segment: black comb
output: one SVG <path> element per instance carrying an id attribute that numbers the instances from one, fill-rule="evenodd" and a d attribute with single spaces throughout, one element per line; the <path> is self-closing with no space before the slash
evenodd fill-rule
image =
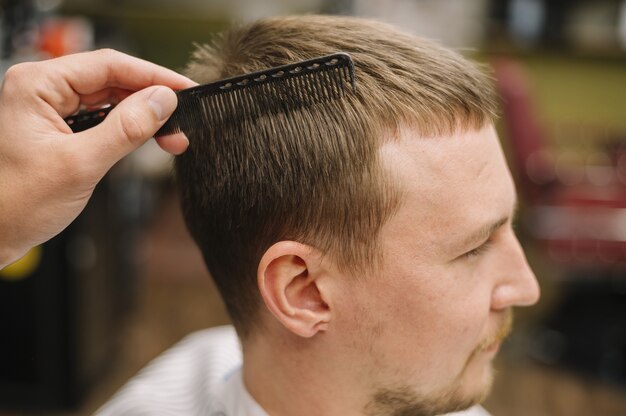
<path id="1" fill-rule="evenodd" d="M 178 107 L 170 117 L 154 136 L 161 136 L 180 132 L 189 133 L 207 126 L 216 126 L 243 118 L 256 118 L 268 113 L 287 112 L 299 108 L 342 98 L 346 93 L 348 85 L 354 91 L 356 87 L 353 61 L 347 53 L 334 54 L 221 80 L 187 89 L 178 91 Z M 74 132 L 83 131 L 100 123 L 114 107 L 108 107 L 99 110 L 81 113 L 64 119 Z"/>

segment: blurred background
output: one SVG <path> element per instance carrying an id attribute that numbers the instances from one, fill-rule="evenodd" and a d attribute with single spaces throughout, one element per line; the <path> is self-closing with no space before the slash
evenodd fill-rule
<path id="1" fill-rule="evenodd" d="M 1 12 L 0 73 L 20 61 L 38 60 L 96 48 L 111 47 L 181 71 L 196 42 L 203 43 L 232 22 L 272 15 L 319 12 L 375 17 L 457 49 L 489 66 L 502 99 L 502 116 L 498 126 L 522 202 L 517 230 L 544 293 L 538 306 L 518 311 L 516 331 L 504 346 L 496 364 L 500 374 L 485 407 L 495 415 L 626 415 L 626 0 L 614 0 L 176 0 L 3 0 Z M 84 213 L 61 235 L 28 253 L 22 260 L 0 272 L 0 415 L 90 415 L 145 364 L 193 330 L 229 323 L 222 304 L 197 251 L 184 228 L 171 176 L 170 159 L 152 142 L 118 164 L 100 184 Z"/>

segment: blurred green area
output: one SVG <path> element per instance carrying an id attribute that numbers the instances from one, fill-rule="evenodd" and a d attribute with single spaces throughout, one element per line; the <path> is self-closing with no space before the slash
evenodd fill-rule
<path id="1" fill-rule="evenodd" d="M 526 76 L 533 106 L 533 112 L 546 128 L 554 130 L 559 126 L 564 126 L 566 130 L 576 126 L 593 131 L 602 130 L 608 133 L 620 132 L 626 135 L 626 55 L 621 59 L 580 56 L 567 53 L 539 52 L 537 53 L 506 54 L 508 55 L 480 53 L 470 57 L 487 64 L 503 58 L 513 60 L 520 64 Z"/>
<path id="2" fill-rule="evenodd" d="M 85 17 L 91 21 L 98 32 L 104 32 L 105 39 L 108 35 L 123 42 L 123 46 L 118 45 L 115 41 L 111 44 L 109 40 L 104 39 L 104 46 L 112 46 L 153 62 L 178 71 L 182 70 L 189 59 L 194 48 L 194 43 L 208 43 L 214 35 L 228 26 L 229 22 L 227 18 L 220 15 L 212 16 L 172 10 L 168 13 L 161 10 L 157 12 L 152 12 L 148 10 L 141 10 L 118 8 L 108 11 L 98 8 L 88 9 L 73 7 L 62 10 L 64 15 Z"/>
<path id="3" fill-rule="evenodd" d="M 137 17 L 124 19 L 118 22 L 119 28 L 128 38 L 133 40 L 133 46 L 141 56 L 148 60 L 179 71 L 188 60 L 193 50 L 193 43 L 205 43 L 210 40 L 213 35 L 227 26 L 226 21 L 186 18 L 181 18 L 175 20 Z"/>
<path id="4" fill-rule="evenodd" d="M 539 114 L 548 121 L 557 121 L 568 123 L 603 125 L 610 129 L 626 129 L 626 60 L 598 59 L 562 56 L 531 55 L 523 59 L 532 83 L 532 89 Z"/>

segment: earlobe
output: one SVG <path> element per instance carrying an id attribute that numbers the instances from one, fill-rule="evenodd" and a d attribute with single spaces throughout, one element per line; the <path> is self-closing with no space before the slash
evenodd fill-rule
<path id="1" fill-rule="evenodd" d="M 275 244 L 266 251 L 259 265 L 257 278 L 260 292 L 266 305 L 273 315 L 289 330 L 302 337 L 312 337 L 317 333 L 327 329 L 330 317 L 330 309 L 320 288 L 319 279 L 324 275 L 319 265 L 319 254 L 311 247 L 293 241 L 282 241 Z"/>

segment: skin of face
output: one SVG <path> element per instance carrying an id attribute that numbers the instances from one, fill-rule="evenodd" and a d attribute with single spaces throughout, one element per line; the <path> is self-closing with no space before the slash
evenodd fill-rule
<path id="1" fill-rule="evenodd" d="M 448 137 L 421 138 L 411 128 L 404 128 L 380 147 L 381 163 L 403 194 L 403 201 L 397 212 L 384 226 L 378 239 L 383 256 L 380 266 L 363 276 L 343 280 L 345 297 L 333 301 L 335 330 L 344 334 L 344 347 L 352 358 L 345 365 L 357 374 L 355 379 L 371 396 L 364 413 L 377 414 L 423 414 L 455 410 L 479 402 L 489 390 L 492 380 L 492 362 L 500 342 L 508 331 L 512 307 L 536 304 L 539 296 L 539 288 L 512 228 L 516 203 L 515 189 L 494 128 L 490 125 L 479 130 L 459 132 Z"/>

